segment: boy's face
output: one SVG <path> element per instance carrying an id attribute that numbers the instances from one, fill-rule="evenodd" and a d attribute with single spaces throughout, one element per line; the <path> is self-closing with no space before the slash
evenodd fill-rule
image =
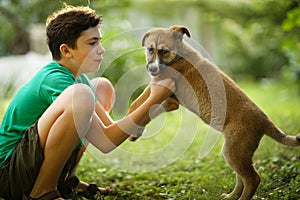
<path id="1" fill-rule="evenodd" d="M 74 49 L 70 49 L 70 51 L 72 55 L 72 63 L 73 67 L 76 67 L 78 72 L 76 73 L 79 75 L 83 73 L 92 72 L 96 72 L 99 70 L 103 57 L 104 49 L 101 43 L 102 36 L 98 28 L 99 27 L 92 27 L 82 32 L 79 38 L 77 39 L 76 44 L 76 48 Z"/>

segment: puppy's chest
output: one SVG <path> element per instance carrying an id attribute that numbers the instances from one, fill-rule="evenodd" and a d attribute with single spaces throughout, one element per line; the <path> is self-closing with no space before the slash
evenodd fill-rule
<path id="1" fill-rule="evenodd" d="M 207 105 L 211 104 L 210 103 L 210 98 L 206 87 L 199 82 L 199 80 L 194 82 L 190 82 L 190 80 L 184 79 L 180 78 L 182 79 L 176 80 L 176 89 L 175 94 L 179 101 L 181 105 L 185 107 L 191 111 L 199 116 L 204 112 L 200 110 L 206 109 Z"/>

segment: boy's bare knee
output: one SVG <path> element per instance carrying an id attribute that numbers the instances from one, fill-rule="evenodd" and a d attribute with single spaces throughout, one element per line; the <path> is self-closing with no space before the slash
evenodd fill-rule
<path id="1" fill-rule="evenodd" d="M 97 83 L 98 84 L 100 82 L 106 82 L 110 84 L 112 83 L 106 78 L 104 77 L 98 77 L 94 78 L 90 81 L 95 87 Z"/>
<path id="2" fill-rule="evenodd" d="M 75 84 L 74 87 L 72 94 L 72 101 L 73 107 L 79 108 L 83 110 L 94 110 L 94 106 L 95 98 L 94 94 L 89 86 L 88 86 L 84 84 Z"/>
<path id="3" fill-rule="evenodd" d="M 114 104 L 115 100 L 115 91 L 113 86 L 111 82 L 107 79 L 103 77 L 99 77 L 92 80 L 91 81 L 95 89 L 95 92 L 98 100 L 103 107 L 106 111 L 110 111 L 112 108 Z"/>
<path id="4" fill-rule="evenodd" d="M 87 116 L 85 117 L 91 116 L 94 110 L 95 102 L 95 97 L 90 87 L 84 84 L 74 84 L 76 85 L 69 86 L 63 93 L 65 104 L 64 110 L 72 113 L 77 115 L 81 115 L 82 117 Z"/>
<path id="5" fill-rule="evenodd" d="M 76 84 L 72 86 L 71 100 L 68 107 L 68 110 L 66 110 L 74 121 L 73 121 L 76 127 L 77 133 L 80 134 L 80 137 L 83 137 L 90 124 L 91 118 L 94 112 L 95 103 L 95 98 L 93 93 L 89 86 L 82 84 Z"/>
<path id="6" fill-rule="evenodd" d="M 80 83 L 79 84 L 75 84 L 70 87 L 73 87 L 74 88 L 73 93 L 75 95 L 83 96 L 87 98 L 91 98 L 94 99 L 94 95 L 91 89 L 88 85 Z"/>

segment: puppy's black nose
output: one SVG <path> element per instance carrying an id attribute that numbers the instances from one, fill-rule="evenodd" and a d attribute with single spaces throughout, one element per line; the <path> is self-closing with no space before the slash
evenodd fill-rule
<path id="1" fill-rule="evenodd" d="M 153 73 L 158 71 L 158 68 L 156 67 L 150 67 L 148 68 L 149 72 Z"/>

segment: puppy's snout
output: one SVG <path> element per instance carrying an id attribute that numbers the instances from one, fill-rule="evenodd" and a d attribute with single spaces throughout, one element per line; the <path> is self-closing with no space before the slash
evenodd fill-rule
<path id="1" fill-rule="evenodd" d="M 147 67 L 149 72 L 152 74 L 150 75 L 155 75 L 159 74 L 159 66 L 154 63 L 149 63 Z"/>
<path id="2" fill-rule="evenodd" d="M 159 68 L 160 67 L 150 64 L 148 68 L 148 70 L 152 73 L 158 72 Z"/>

